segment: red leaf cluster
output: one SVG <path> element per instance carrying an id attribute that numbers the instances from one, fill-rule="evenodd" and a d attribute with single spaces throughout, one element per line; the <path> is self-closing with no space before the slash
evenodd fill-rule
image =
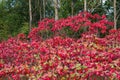
<path id="1" fill-rule="evenodd" d="M 31 79 L 42 80 L 86 80 L 86 79 L 90 80 L 94 80 L 98 78 L 105 79 L 111 79 L 111 80 L 115 78 L 118 80 L 120 80 L 120 30 L 111 30 L 109 31 L 109 35 L 107 35 L 103 38 L 98 37 L 97 38 L 96 33 L 98 33 L 99 28 L 102 33 L 103 33 L 107 30 L 111 23 L 107 20 L 105 15 L 101 16 L 97 14 L 93 15 L 89 13 L 81 13 L 76 16 L 72 17 L 69 17 L 65 19 L 61 19 L 57 21 L 53 19 L 45 19 L 41 22 L 39 22 L 39 26 L 37 28 L 33 28 L 28 37 L 26 38 L 25 34 L 20 34 L 16 37 L 12 38 L 10 38 L 6 41 L 1 42 L 0 45 L 0 77 L 6 77 L 11 78 L 14 80 L 18 80 L 22 78 L 22 76 L 24 76 Z M 68 37 L 58 36 L 55 34 L 50 38 L 43 40 L 41 34 L 40 36 L 39 31 L 51 31 L 55 33 L 59 32 L 63 27 L 70 27 L 75 33 L 83 27 L 88 27 L 88 31 L 82 34 L 83 35 L 79 38 L 72 38 Z M 28 41 L 27 38 L 31 38 L 31 41 Z"/>

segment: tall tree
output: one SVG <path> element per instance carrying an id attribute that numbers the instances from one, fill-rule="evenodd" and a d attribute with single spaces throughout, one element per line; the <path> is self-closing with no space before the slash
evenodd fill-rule
<path id="1" fill-rule="evenodd" d="M 54 0 L 54 4 L 55 12 L 55 20 L 58 20 L 59 16 L 58 18 L 58 0 Z"/>
<path id="2" fill-rule="evenodd" d="M 84 0 L 84 12 L 88 11 L 87 10 L 87 0 Z"/>
<path id="3" fill-rule="evenodd" d="M 117 15 L 116 10 L 116 0 L 114 0 L 114 29 L 117 29 L 117 20 L 116 17 L 117 19 L 116 13 Z"/>
<path id="4" fill-rule="evenodd" d="M 31 10 L 32 8 L 31 4 L 31 0 L 29 0 L 29 18 L 30 16 L 29 25 L 29 31 L 31 31 L 32 23 L 32 10 Z"/>

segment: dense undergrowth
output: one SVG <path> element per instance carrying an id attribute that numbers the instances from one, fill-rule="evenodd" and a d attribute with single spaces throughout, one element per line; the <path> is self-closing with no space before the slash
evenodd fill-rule
<path id="1" fill-rule="evenodd" d="M 1 79 L 16 80 L 24 79 L 41 80 L 116 80 L 120 80 L 120 29 L 116 30 L 112 29 L 113 23 L 107 20 L 105 15 L 101 16 L 97 14 L 91 15 L 93 14 L 87 13 L 81 13 L 77 15 L 76 16 L 58 20 L 56 21 L 53 19 L 45 19 L 40 22 L 39 23 L 37 28 L 33 28 L 31 32 L 30 32 L 28 36 L 23 35 L 25 34 L 20 34 L 16 37 L 12 38 L 10 38 L 6 41 L 1 42 L 0 45 L 0 75 Z"/>

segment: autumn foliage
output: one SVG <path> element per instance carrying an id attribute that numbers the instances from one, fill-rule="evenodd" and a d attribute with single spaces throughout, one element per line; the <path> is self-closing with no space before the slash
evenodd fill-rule
<path id="1" fill-rule="evenodd" d="M 108 21 L 105 15 L 99 16 L 101 15 L 95 14 L 93 15 L 89 13 L 81 13 L 77 15 L 76 16 L 58 20 L 56 21 L 53 19 L 45 19 L 38 23 L 38 27 L 32 29 L 28 36 L 23 35 L 25 34 L 20 34 L 16 37 L 12 38 L 10 38 L 6 41 L 1 42 L 0 45 L 0 75 L 1 79 L 3 78 L 7 78 L 11 80 L 21 80 L 23 77 L 28 78 L 34 80 L 112 80 L 117 79 L 115 80 L 120 80 L 120 29 L 116 30 L 112 29 L 113 23 Z"/>

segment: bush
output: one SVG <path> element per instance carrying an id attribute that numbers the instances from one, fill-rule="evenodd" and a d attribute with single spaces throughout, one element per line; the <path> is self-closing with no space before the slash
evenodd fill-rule
<path id="1" fill-rule="evenodd" d="M 39 22 L 39 26 L 37 28 L 33 28 L 32 30 L 27 37 L 23 34 L 19 34 L 17 37 L 11 38 L 10 38 L 6 41 L 1 42 L 0 45 L 0 77 L 6 77 L 14 80 L 18 80 L 24 77 L 31 79 L 38 80 L 86 80 L 104 79 L 111 80 L 115 79 L 119 80 L 120 78 L 120 44 L 120 30 L 112 30 L 114 29 L 109 30 L 112 23 L 107 20 L 104 15 L 102 16 L 97 15 L 97 14 L 93 15 L 89 13 L 83 13 L 87 15 L 85 17 L 82 12 L 76 16 L 72 17 L 69 17 L 65 19 L 61 19 L 57 21 L 53 19 L 45 19 L 41 22 Z M 107 35 L 103 38 L 100 38 L 97 33 L 101 33 Z M 70 27 L 69 30 L 71 29 L 74 32 L 63 32 L 68 30 L 66 30 L 65 27 Z M 88 28 L 84 31 L 84 26 Z M 83 28 L 83 32 L 78 32 Z M 50 33 L 46 37 L 45 33 Z M 79 37 L 74 35 L 75 34 L 80 35 Z M 28 39 L 29 37 L 30 41 Z M 64 34 L 67 33 L 69 34 Z"/>

